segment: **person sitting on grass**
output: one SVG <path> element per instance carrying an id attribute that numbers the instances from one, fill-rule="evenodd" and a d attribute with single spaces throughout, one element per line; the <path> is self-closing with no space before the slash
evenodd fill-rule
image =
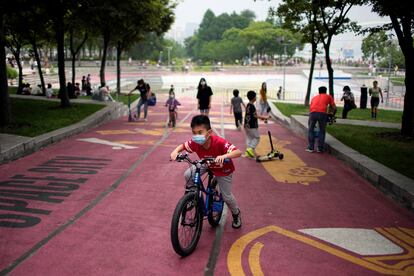
<path id="1" fill-rule="evenodd" d="M 193 134 L 192 139 L 181 144 L 172 151 L 170 155 L 171 160 L 176 160 L 179 153 L 185 150 L 190 153 L 195 152 L 200 158 L 211 157 L 215 157 L 216 166 L 210 168 L 217 180 L 217 183 L 222 194 L 224 200 L 231 211 L 233 217 L 232 228 L 240 228 L 242 224 L 241 217 L 241 213 L 236 200 L 232 192 L 232 178 L 235 168 L 232 159 L 237 158 L 241 156 L 241 151 L 224 139 L 218 136 L 213 135 L 209 118 L 205 115 L 198 115 L 192 118 L 191 127 Z M 196 168 L 193 164 L 184 174 L 185 178 L 186 188 L 190 188 L 194 186 L 193 177 Z M 207 165 L 203 165 L 201 172 L 202 175 L 206 173 Z M 225 159 L 229 159 L 229 162 L 224 162 Z"/>
<path id="2" fill-rule="evenodd" d="M 50 83 L 48 83 L 47 86 L 46 93 L 46 97 L 49 98 L 53 98 L 55 97 L 54 92 L 52 88 L 52 84 Z"/>

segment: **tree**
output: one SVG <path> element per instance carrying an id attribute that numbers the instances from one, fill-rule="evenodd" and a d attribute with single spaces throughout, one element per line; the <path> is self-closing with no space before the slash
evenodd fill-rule
<path id="1" fill-rule="evenodd" d="M 224 35 L 226 31 L 232 28 L 241 29 L 247 28 L 251 22 L 253 22 L 255 15 L 251 10 L 243 10 L 240 14 L 234 13 L 230 14 L 224 13 L 216 17 L 214 13 L 210 10 L 207 10 L 204 15 L 198 30 L 193 36 L 186 39 L 185 44 L 188 54 L 196 59 L 209 60 L 214 60 L 218 59 L 223 60 L 222 52 L 217 52 L 218 49 L 224 49 L 229 50 L 235 44 L 228 41 L 221 41 L 225 40 Z M 238 47 L 242 47 L 240 44 Z M 241 56 L 237 57 L 241 59 Z"/>
<path id="2" fill-rule="evenodd" d="M 6 47 L 4 29 L 7 9 L 2 5 L 4 4 L 0 4 L 0 126 L 4 126 L 8 124 L 11 119 L 11 112 L 10 101 L 8 91 L 7 69 L 6 64 L 6 60 L 5 45 Z"/>
<path id="3" fill-rule="evenodd" d="M 406 92 L 404 98 L 404 107 L 402 119 L 401 134 L 407 136 L 414 137 L 414 46 L 413 42 L 414 20 L 414 9 L 412 3 L 409 1 L 400 1 L 398 4 L 392 1 L 380 0 L 373 0 L 369 1 L 373 4 L 373 11 L 382 16 L 389 16 L 391 20 L 391 24 L 384 25 L 381 29 L 388 30 L 392 29 L 395 31 L 399 44 L 404 55 L 406 68 L 405 73 L 405 80 Z"/>
<path id="4" fill-rule="evenodd" d="M 320 41 L 320 38 L 316 29 L 316 21 L 317 15 L 312 7 L 312 0 L 284 0 L 282 4 L 278 8 L 276 13 L 279 15 L 282 20 L 282 26 L 296 32 L 300 32 L 302 35 L 302 42 L 311 44 L 311 59 L 310 70 L 308 80 L 307 91 L 304 102 L 304 106 L 309 106 L 313 75 L 314 71 L 316 56 L 318 52 L 317 47 Z"/>
<path id="5" fill-rule="evenodd" d="M 382 29 L 382 31 L 369 34 L 366 38 L 364 38 L 362 42 L 361 49 L 363 54 L 363 58 L 367 60 L 370 59 L 371 64 L 375 64 L 375 60 L 384 56 L 385 48 L 386 43 L 388 39 L 386 33 Z"/>
<path id="6" fill-rule="evenodd" d="M 119 1 L 120 7 L 119 5 L 117 15 L 119 19 L 118 29 L 116 29 L 115 37 L 117 40 L 117 92 L 120 93 L 120 75 L 121 71 L 120 62 L 122 51 L 130 46 L 136 41 L 145 38 L 145 34 L 149 32 L 154 32 L 158 35 L 160 35 L 168 30 L 173 22 L 174 19 L 173 12 L 174 5 L 170 5 L 169 0 L 156 0 L 158 1 L 150 0 L 137 2 L 132 0 L 126 0 L 122 1 Z M 136 18 L 141 18 L 141 20 L 136 20 Z"/>
<path id="7" fill-rule="evenodd" d="M 13 55 L 16 61 L 18 68 L 18 83 L 17 94 L 21 94 L 22 90 L 23 78 L 23 69 L 21 61 L 21 51 L 22 47 L 26 44 L 22 36 L 17 32 L 16 32 L 10 27 L 14 26 L 8 22 L 6 29 L 6 45 L 7 47 Z"/>
<path id="8" fill-rule="evenodd" d="M 350 20 L 347 16 L 350 10 L 353 6 L 361 4 L 362 0 L 312 0 L 313 11 L 315 18 L 315 28 L 322 43 L 325 53 L 325 58 L 329 79 L 329 92 L 331 96 L 334 96 L 334 92 L 333 87 L 334 87 L 333 80 L 334 72 L 331 61 L 330 50 L 331 43 L 333 36 L 349 31 L 358 31 L 359 29 L 358 25 Z"/>

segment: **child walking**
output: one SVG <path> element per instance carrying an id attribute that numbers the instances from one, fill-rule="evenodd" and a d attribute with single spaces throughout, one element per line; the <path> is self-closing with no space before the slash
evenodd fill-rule
<path id="1" fill-rule="evenodd" d="M 191 125 L 193 135 L 192 139 L 178 146 L 170 155 L 171 160 L 176 160 L 179 153 L 185 150 L 190 153 L 195 152 L 200 158 L 211 157 L 215 157 L 216 166 L 210 168 L 217 180 L 218 185 L 224 200 L 231 211 L 233 217 L 232 228 L 240 228 L 242 224 L 241 219 L 241 213 L 235 198 L 232 192 L 232 176 L 235 169 L 234 165 L 231 159 L 241 157 L 241 151 L 224 139 L 218 136 L 213 135 L 209 118 L 205 115 L 198 115 L 192 118 Z M 193 177 L 195 170 L 195 165 L 186 170 L 185 175 L 186 187 L 194 186 Z M 201 175 L 205 174 L 207 168 L 205 164 L 201 169 Z M 224 159 L 230 159 L 229 162 L 224 163 Z"/>
<path id="2" fill-rule="evenodd" d="M 168 106 L 169 116 L 169 121 L 168 126 L 170 126 L 175 127 L 176 123 L 177 113 L 177 106 L 181 105 L 179 101 L 176 98 L 175 100 L 175 95 L 174 90 L 170 90 L 169 95 L 169 97 L 165 104 L 165 106 Z"/>
<path id="3" fill-rule="evenodd" d="M 255 149 L 258 144 L 260 140 L 260 135 L 258 129 L 258 119 L 267 120 L 269 116 L 258 115 L 255 106 L 256 98 L 256 94 L 254 91 L 250 91 L 246 94 L 249 101 L 246 107 L 246 110 L 244 124 L 246 135 L 246 140 L 247 148 L 245 154 L 246 157 L 256 158 L 256 154 Z"/>
<path id="4" fill-rule="evenodd" d="M 237 128 L 237 129 L 241 129 L 242 121 L 243 120 L 242 113 L 242 105 L 246 110 L 246 107 L 241 97 L 239 97 L 239 92 L 236 88 L 233 92 L 234 97 L 231 99 L 230 114 L 233 112 L 235 120 L 235 124 Z"/>

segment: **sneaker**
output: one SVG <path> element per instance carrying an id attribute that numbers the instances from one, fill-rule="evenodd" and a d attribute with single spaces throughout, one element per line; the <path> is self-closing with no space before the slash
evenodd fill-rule
<path id="1" fill-rule="evenodd" d="M 148 119 L 144 118 L 144 121 L 147 122 L 147 120 Z"/>
<path id="2" fill-rule="evenodd" d="M 325 151 L 323 149 L 319 149 L 318 147 L 317 152 L 318 153 L 323 153 Z"/>
<path id="3" fill-rule="evenodd" d="M 254 158 L 255 156 L 254 152 L 252 148 L 247 148 L 245 153 L 246 157 L 249 157 Z"/>
<path id="4" fill-rule="evenodd" d="M 239 213 L 235 215 L 235 214 L 232 215 L 233 217 L 232 227 L 236 229 L 240 228 L 242 224 L 241 215 L 240 209 L 238 209 Z"/>
<path id="5" fill-rule="evenodd" d="M 312 153 L 315 151 L 314 149 L 306 148 L 305 151 Z"/>

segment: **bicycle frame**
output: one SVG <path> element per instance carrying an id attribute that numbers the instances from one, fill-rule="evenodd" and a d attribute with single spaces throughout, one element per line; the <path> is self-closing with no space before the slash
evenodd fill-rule
<path id="1" fill-rule="evenodd" d="M 193 178 L 194 184 L 197 190 L 196 192 L 200 203 L 203 208 L 203 217 L 207 217 L 213 210 L 209 208 L 210 200 L 209 195 L 213 194 L 215 189 L 215 185 L 213 184 L 214 176 L 210 169 L 207 166 L 207 174 L 208 174 L 207 178 L 208 180 L 207 187 L 204 186 L 201 177 L 201 167 L 209 161 L 214 161 L 214 158 L 208 158 L 198 161 L 194 162 L 189 158 L 187 154 L 180 158 L 184 160 L 190 164 L 195 166 L 196 168 Z"/>

